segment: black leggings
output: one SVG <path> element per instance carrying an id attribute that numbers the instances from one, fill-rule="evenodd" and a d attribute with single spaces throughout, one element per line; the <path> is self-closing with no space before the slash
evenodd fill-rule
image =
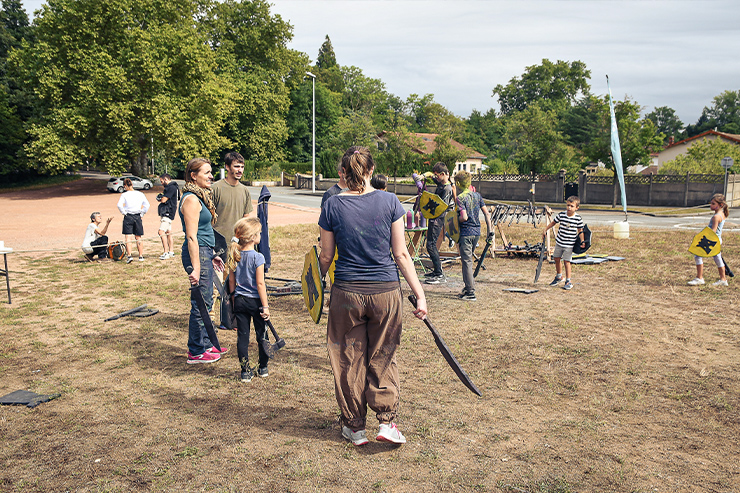
<path id="1" fill-rule="evenodd" d="M 259 298 L 248 298 L 237 294 L 234 299 L 234 313 L 237 323 L 238 330 L 237 339 L 237 351 L 239 362 L 243 371 L 246 370 L 249 363 L 248 348 L 250 340 L 250 322 L 253 318 L 255 328 L 256 338 L 259 354 L 259 368 L 266 368 L 268 365 L 269 358 L 262 346 L 261 341 L 266 339 L 266 324 L 260 313 L 261 301 Z"/>

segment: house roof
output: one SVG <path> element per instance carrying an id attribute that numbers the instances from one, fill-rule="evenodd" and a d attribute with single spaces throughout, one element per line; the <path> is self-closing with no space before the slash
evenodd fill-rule
<path id="1" fill-rule="evenodd" d="M 436 147 L 435 138 L 440 134 L 426 133 L 411 133 L 411 135 L 419 138 L 424 146 L 418 148 L 414 148 L 413 150 L 424 155 L 430 155 L 435 151 Z M 486 159 L 484 158 L 488 157 L 460 143 L 453 139 L 450 139 L 451 145 L 457 149 L 462 150 L 467 152 L 467 158 Z M 383 131 L 377 137 L 382 137 L 387 132 Z"/>
<path id="2" fill-rule="evenodd" d="M 729 140 L 737 144 L 740 144 L 740 135 L 736 134 L 731 134 L 714 130 L 709 130 L 695 136 L 687 138 L 669 145 L 664 148 L 664 150 L 683 144 L 687 143 L 687 142 L 705 137 L 709 135 L 713 135 L 719 137 Z"/>

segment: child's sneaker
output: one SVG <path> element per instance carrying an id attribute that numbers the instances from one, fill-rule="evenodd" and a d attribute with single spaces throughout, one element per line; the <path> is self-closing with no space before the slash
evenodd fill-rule
<path id="1" fill-rule="evenodd" d="M 379 425 L 379 432 L 376 439 L 379 441 L 383 441 L 392 443 L 397 444 L 402 444 L 406 443 L 406 439 L 396 427 L 395 423 L 385 424 L 384 423 Z"/>
<path id="2" fill-rule="evenodd" d="M 562 276 L 560 275 L 556 275 L 552 282 L 549 285 L 553 287 L 557 286 L 561 281 L 562 283 Z"/>
<path id="3" fill-rule="evenodd" d="M 573 287 L 573 285 L 570 279 L 566 279 L 563 289 L 567 290 L 571 290 Z"/>
<path id="4" fill-rule="evenodd" d="M 188 364 L 211 363 L 219 360 L 221 356 L 219 354 L 206 351 L 200 355 L 194 356 L 189 352 L 188 353 L 187 365 Z"/>
<path id="5" fill-rule="evenodd" d="M 222 347 L 220 351 L 214 346 L 213 346 L 206 351 L 212 353 L 217 354 L 224 354 L 230 350 L 227 348 Z"/>
<path id="6" fill-rule="evenodd" d="M 168 252 L 169 257 L 174 258 L 175 256 L 175 252 L 173 251 L 169 251 L 171 252 Z"/>
<path id="7" fill-rule="evenodd" d="M 134 261 L 133 257 L 129 256 L 128 258 L 127 256 L 126 263 L 128 264 Z"/>
<path id="8" fill-rule="evenodd" d="M 446 280 L 443 274 L 440 276 L 430 277 L 424 280 L 425 284 L 430 284 L 434 285 L 444 283 Z"/>
<path id="9" fill-rule="evenodd" d="M 269 376 L 268 369 L 269 368 L 265 367 L 263 368 L 259 368 L 257 372 L 257 375 L 261 378 L 265 378 Z"/>
<path id="10" fill-rule="evenodd" d="M 361 446 L 367 444 L 368 442 L 366 435 L 366 430 L 364 429 L 356 431 L 352 431 L 348 426 L 342 426 L 342 436 L 353 443 L 353 445 L 357 446 Z"/>
<path id="11" fill-rule="evenodd" d="M 720 279 L 720 280 L 717 281 L 713 283 L 713 286 L 728 286 L 728 282 L 729 281 Z"/>
<path id="12" fill-rule="evenodd" d="M 141 262 L 142 262 L 146 259 L 142 256 L 141 256 L 137 259 Z"/>
<path id="13" fill-rule="evenodd" d="M 247 383 L 251 382 L 252 378 L 254 377 L 254 373 L 252 369 L 248 367 L 246 370 L 242 370 L 240 375 L 240 379 L 242 383 Z"/>
<path id="14" fill-rule="evenodd" d="M 170 258 L 170 256 L 168 252 L 166 252 L 159 256 L 160 261 L 161 260 L 165 260 Z"/>
<path id="15" fill-rule="evenodd" d="M 705 283 L 704 279 L 700 278 L 694 278 L 694 279 L 688 282 L 688 285 L 695 286 L 702 285 L 706 284 Z"/>
<path id="16" fill-rule="evenodd" d="M 477 298 L 474 292 L 466 292 L 460 297 L 462 300 L 471 301 L 477 301 Z"/>

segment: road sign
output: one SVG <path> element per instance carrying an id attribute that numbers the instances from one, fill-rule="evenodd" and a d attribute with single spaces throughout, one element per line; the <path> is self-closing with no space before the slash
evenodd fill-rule
<path id="1" fill-rule="evenodd" d="M 734 164 L 734 160 L 730 157 L 726 157 L 721 160 L 721 166 L 726 170 L 730 169 L 733 165 Z"/>

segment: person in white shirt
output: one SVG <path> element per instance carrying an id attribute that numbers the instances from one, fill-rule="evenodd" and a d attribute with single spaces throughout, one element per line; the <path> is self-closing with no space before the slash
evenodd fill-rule
<path id="1" fill-rule="evenodd" d="M 97 255 L 99 259 L 103 259 L 107 258 L 107 251 L 108 237 L 105 236 L 109 225 L 112 220 L 112 217 L 107 218 L 106 223 L 101 227 L 102 219 L 100 212 L 93 212 L 90 216 L 91 222 L 88 226 L 82 244 L 82 249 L 88 260 L 92 260 Z"/>
<path id="2" fill-rule="evenodd" d="M 124 187 L 125 191 L 119 200 L 117 206 L 120 212 L 124 215 L 122 233 L 125 237 L 127 256 L 127 264 L 133 261 L 129 244 L 131 235 L 135 236 L 139 257 L 139 261 L 144 261 L 143 252 L 143 245 L 140 238 L 144 235 L 141 216 L 148 211 L 150 205 L 144 194 L 133 189 L 132 181 L 128 177 L 124 181 Z"/>

